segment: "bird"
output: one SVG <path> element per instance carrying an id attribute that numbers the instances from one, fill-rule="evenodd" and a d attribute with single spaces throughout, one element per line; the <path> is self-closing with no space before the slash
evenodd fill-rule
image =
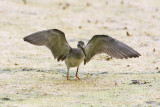
<path id="1" fill-rule="evenodd" d="M 77 67 L 76 75 L 76 78 L 80 80 L 79 75 L 78 77 L 78 72 L 80 64 L 84 61 L 84 65 L 90 61 L 95 55 L 103 53 L 107 54 L 112 57 L 114 58 L 121 59 L 135 58 L 141 56 L 139 53 L 129 46 L 122 42 L 110 36 L 106 35 L 95 35 L 91 38 L 87 44 L 87 45 L 82 41 L 78 41 L 77 48 L 72 48 L 68 43 L 65 36 L 64 32 L 60 31 L 62 30 L 54 29 L 48 29 L 46 30 L 38 31 L 27 36 L 23 38 L 24 40 L 25 41 L 30 43 L 34 45 L 41 46 L 45 46 L 49 49 L 50 49 L 54 57 L 55 60 L 56 58 L 58 62 L 61 61 L 65 61 L 65 63 L 67 67 L 67 80 L 69 80 L 69 71 L 71 67 Z"/>

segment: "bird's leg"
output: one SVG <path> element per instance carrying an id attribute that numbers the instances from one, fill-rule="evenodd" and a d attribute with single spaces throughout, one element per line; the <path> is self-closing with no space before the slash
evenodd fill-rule
<path id="1" fill-rule="evenodd" d="M 69 80 L 69 69 L 71 68 L 67 67 L 67 80 Z"/>
<path id="2" fill-rule="evenodd" d="M 79 67 L 78 65 L 76 73 L 76 77 L 80 80 L 80 78 L 78 76 L 78 71 Z"/>

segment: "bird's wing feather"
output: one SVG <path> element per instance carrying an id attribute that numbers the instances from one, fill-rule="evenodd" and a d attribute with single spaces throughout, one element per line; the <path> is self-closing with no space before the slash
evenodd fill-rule
<path id="1" fill-rule="evenodd" d="M 88 43 L 85 48 L 86 56 L 85 61 L 84 59 L 84 64 L 85 64 L 91 60 L 91 58 L 95 56 L 96 54 L 105 53 L 115 58 L 117 58 L 121 59 L 126 58 L 139 57 L 140 55 L 139 53 L 132 48 L 125 44 L 113 38 L 106 35 L 97 35 L 93 36 L 91 40 Z"/>
<path id="2" fill-rule="evenodd" d="M 64 60 L 66 56 L 69 52 L 71 48 L 67 42 L 66 37 L 65 39 L 65 35 L 62 31 L 55 29 L 48 29 L 50 30 L 45 30 L 37 32 L 34 33 L 29 35 L 24 38 L 24 41 L 26 41 L 32 44 L 39 46 L 45 46 L 49 48 L 51 50 L 54 57 L 55 58 L 59 61 L 60 60 Z"/>

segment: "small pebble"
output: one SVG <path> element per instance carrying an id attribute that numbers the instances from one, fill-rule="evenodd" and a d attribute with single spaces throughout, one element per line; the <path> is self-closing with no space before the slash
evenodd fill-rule
<path id="1" fill-rule="evenodd" d="M 121 4 L 124 4 L 123 0 L 122 2 L 121 0 Z"/>
<path id="2" fill-rule="evenodd" d="M 7 101 L 11 99 L 6 97 L 4 98 L 2 98 L 2 100 Z"/>
<path id="3" fill-rule="evenodd" d="M 108 61 L 112 59 L 112 57 L 107 57 L 106 60 Z"/>
<path id="4" fill-rule="evenodd" d="M 89 20 L 86 21 L 89 23 L 91 23 L 91 21 Z"/>
<path id="5" fill-rule="evenodd" d="M 153 49 L 153 53 L 154 52 L 157 50 Z"/>
<path id="6" fill-rule="evenodd" d="M 23 68 L 22 71 L 31 71 L 35 69 L 29 68 Z"/>
<path id="7" fill-rule="evenodd" d="M 129 28 L 125 27 L 123 29 L 127 30 Z"/>
<path id="8" fill-rule="evenodd" d="M 102 72 L 99 74 L 109 74 L 106 72 Z"/>
<path id="9" fill-rule="evenodd" d="M 139 84 L 141 83 L 137 80 L 132 80 L 132 84 Z"/>
<path id="10" fill-rule="evenodd" d="M 157 70 L 160 68 L 158 67 L 154 68 Z"/>
<path id="11" fill-rule="evenodd" d="M 66 3 L 66 7 L 69 7 L 71 5 L 68 3 Z"/>
<path id="12" fill-rule="evenodd" d="M 86 3 L 86 5 L 88 8 L 91 4 L 90 3 Z"/>
<path id="13" fill-rule="evenodd" d="M 15 63 L 15 65 L 20 65 L 16 63 Z"/>
<path id="14" fill-rule="evenodd" d="M 147 104 L 151 104 L 155 103 L 155 101 L 146 101 Z"/>
<path id="15" fill-rule="evenodd" d="M 128 30 L 126 33 L 127 36 L 131 36 L 131 34 L 129 34 Z"/>
<path id="16" fill-rule="evenodd" d="M 117 86 L 118 85 L 116 81 L 114 85 Z"/>
<path id="17" fill-rule="evenodd" d="M 106 26 L 102 27 L 105 29 L 108 29 L 108 27 Z"/>
<path id="18" fill-rule="evenodd" d="M 80 29 L 82 29 L 82 26 L 77 27 Z"/>

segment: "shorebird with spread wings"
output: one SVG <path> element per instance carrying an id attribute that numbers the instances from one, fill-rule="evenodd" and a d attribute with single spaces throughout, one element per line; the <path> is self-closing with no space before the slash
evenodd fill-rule
<path id="1" fill-rule="evenodd" d="M 48 29 L 50 30 L 45 30 L 33 33 L 23 38 L 24 40 L 32 44 L 39 46 L 45 46 L 50 49 L 55 59 L 57 59 L 57 61 L 65 61 L 65 63 L 67 67 L 67 81 L 69 78 L 69 69 L 72 67 L 77 67 L 76 76 L 80 81 L 80 79 L 78 76 L 78 70 L 80 65 L 84 60 L 84 64 L 85 64 L 91 60 L 91 58 L 98 54 L 105 53 L 109 55 L 114 58 L 122 59 L 125 58 L 125 59 L 135 57 L 139 57 L 140 55 L 139 53 L 132 48 L 125 44 L 109 36 L 105 35 L 97 35 L 93 36 L 86 46 L 85 45 L 83 41 L 79 41 L 77 45 L 77 48 L 71 48 L 71 47 L 68 43 L 63 32 L 57 29 Z"/>

